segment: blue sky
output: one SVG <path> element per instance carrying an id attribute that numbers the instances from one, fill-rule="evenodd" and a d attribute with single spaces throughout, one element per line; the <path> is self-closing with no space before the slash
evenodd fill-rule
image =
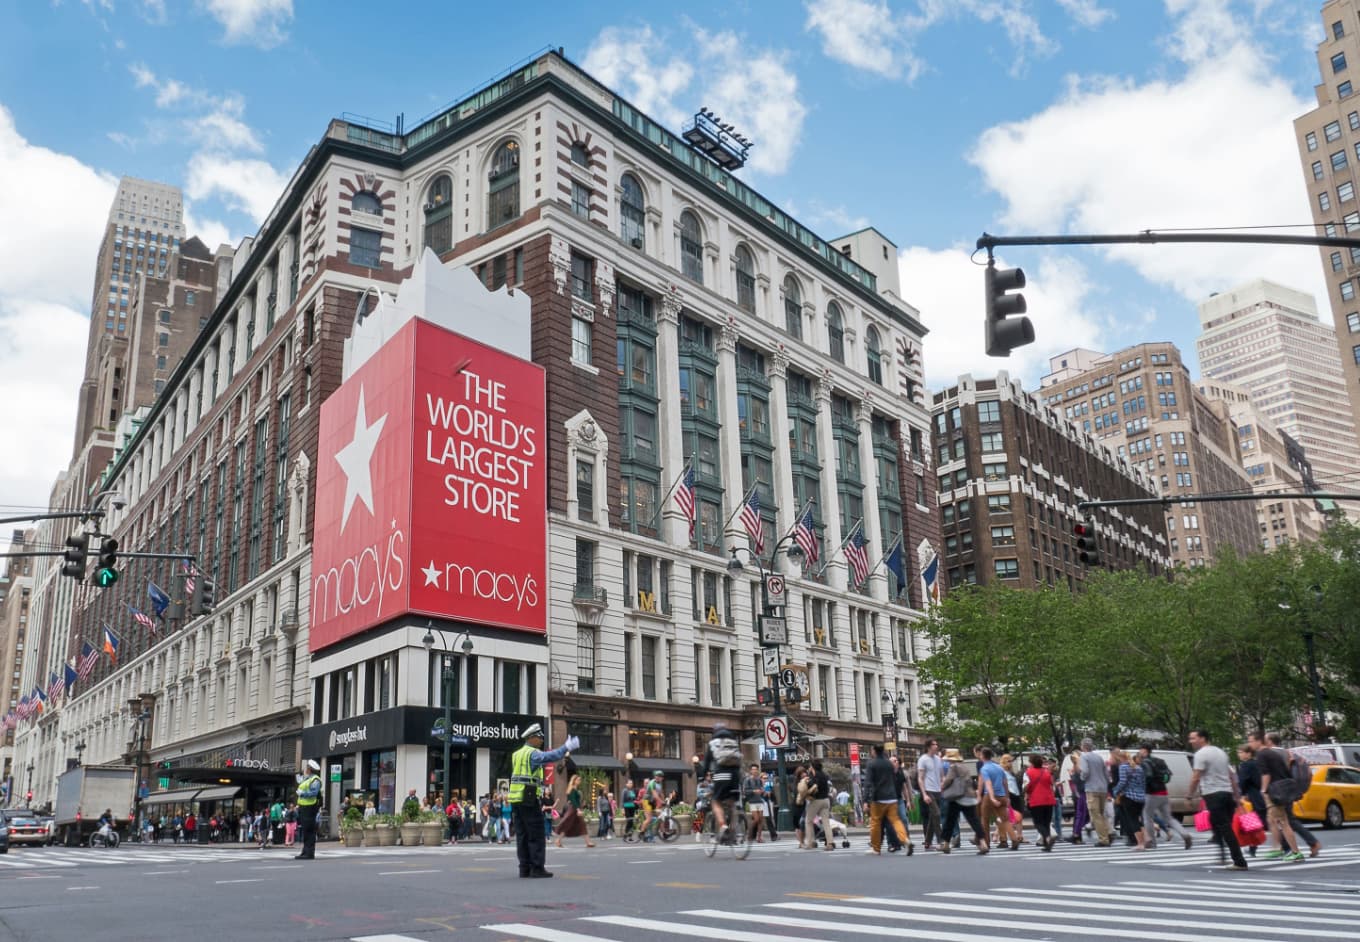
<path id="1" fill-rule="evenodd" d="M 329 119 L 347 111 L 389 121 L 403 112 L 408 126 L 546 46 L 556 46 L 657 118 L 675 125 L 703 105 L 712 106 L 756 142 L 744 178 L 826 237 L 872 223 L 902 247 L 903 294 L 932 330 L 925 349 L 926 370 L 936 388 L 961 372 L 1010 368 L 1035 386 L 1049 355 L 1080 344 L 1107 350 L 1148 339 L 1173 339 L 1193 361 L 1197 299 L 1251 278 L 1266 276 L 1315 293 L 1324 290 L 1318 255 L 1307 248 L 1009 249 L 1002 263 L 1023 265 L 1039 341 L 1008 361 L 987 360 L 981 349 L 981 274 L 967 256 L 980 232 L 1137 231 L 1144 228 L 1299 223 L 1310 219 L 1290 121 L 1312 105 L 1321 0 L 694 0 L 679 8 L 628 3 L 394 4 L 273 0 L 19 0 L 0 15 L 0 213 L 0 398 L 32 404 L 0 421 L 3 439 L 33 443 L 0 471 L 0 504 L 38 505 L 69 456 L 96 247 L 119 174 L 173 182 L 185 189 L 189 229 L 214 246 L 252 233 Z"/>

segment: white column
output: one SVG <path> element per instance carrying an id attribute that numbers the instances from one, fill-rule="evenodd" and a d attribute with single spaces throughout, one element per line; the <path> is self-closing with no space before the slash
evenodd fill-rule
<path id="1" fill-rule="evenodd" d="M 864 533 L 868 547 L 869 566 L 874 567 L 879 563 L 889 540 L 896 535 L 879 533 L 880 519 L 878 496 L 880 484 L 878 478 L 878 468 L 873 449 L 872 430 L 872 404 L 867 400 L 861 400 L 857 405 L 856 414 L 861 478 L 864 483 Z M 874 599 L 886 602 L 888 598 L 887 574 L 883 566 L 879 565 L 869 580 L 869 592 Z"/>
<path id="2" fill-rule="evenodd" d="M 661 298 L 657 311 L 657 338 L 656 349 L 658 396 L 658 433 L 662 471 L 658 499 L 663 502 L 660 511 L 659 538 L 670 545 L 684 547 L 689 546 L 689 524 L 667 492 L 683 469 L 688 456 L 684 454 L 679 383 L 678 342 L 678 320 L 681 308 L 678 286 L 668 285 Z"/>
<path id="3" fill-rule="evenodd" d="M 819 458 L 822 468 L 820 479 L 820 502 L 826 540 L 825 552 L 829 559 L 835 554 L 826 570 L 827 584 L 832 588 L 844 590 L 847 584 L 845 563 L 842 556 L 836 552 L 844 536 L 841 529 L 836 472 L 836 445 L 833 431 L 830 404 L 832 386 L 829 376 L 825 375 L 816 383 L 815 396 L 818 409 L 817 432 Z"/>
<path id="4" fill-rule="evenodd" d="M 741 447 L 737 396 L 735 351 L 739 335 L 733 319 L 729 318 L 728 323 L 720 329 L 718 339 L 719 360 L 716 381 L 716 391 L 719 410 L 722 475 L 725 497 L 723 509 L 724 521 L 732 520 L 724 534 L 724 548 L 749 545 L 744 530 L 734 516 L 745 494 L 741 472 Z"/>
<path id="5" fill-rule="evenodd" d="M 770 383 L 769 407 L 773 445 L 772 466 L 774 498 L 778 505 L 776 517 L 776 533 L 771 535 L 771 540 L 777 540 L 789 531 L 796 521 L 795 516 L 801 508 L 796 506 L 792 484 L 789 448 L 790 423 L 788 411 L 787 380 L 788 355 L 777 349 L 769 358 L 767 373 Z M 774 566 L 784 573 L 788 571 L 787 563 L 781 558 L 774 561 Z"/>

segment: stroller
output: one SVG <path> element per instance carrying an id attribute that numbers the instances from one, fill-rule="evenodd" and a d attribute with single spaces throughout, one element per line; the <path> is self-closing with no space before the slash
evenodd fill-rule
<path id="1" fill-rule="evenodd" d="M 829 820 L 831 831 L 831 844 L 839 841 L 841 848 L 848 848 L 850 844 L 847 826 L 832 815 L 828 814 L 825 818 L 820 818 L 814 825 L 814 834 L 816 842 L 825 843 L 826 839 L 824 827 Z"/>

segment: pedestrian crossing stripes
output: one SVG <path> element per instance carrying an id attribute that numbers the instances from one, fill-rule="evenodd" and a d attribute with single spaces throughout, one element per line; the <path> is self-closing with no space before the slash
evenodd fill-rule
<path id="1" fill-rule="evenodd" d="M 615 914 L 590 915 L 555 924 L 513 923 L 480 926 L 490 936 L 550 942 L 631 942 L 641 931 L 651 937 L 718 938 L 735 942 L 768 942 L 772 931 L 797 942 L 852 940 L 885 936 L 942 942 L 1013 942 L 1017 925 L 1029 936 L 1060 939 L 1117 937 L 1148 942 L 1200 942 L 1217 939 L 1269 942 L 1355 939 L 1360 903 L 1354 896 L 1225 874 L 1223 880 L 1174 882 L 1133 881 L 1099 885 L 1069 884 L 1046 891 L 1010 886 L 984 891 L 940 891 L 913 898 L 866 896 L 819 900 L 785 900 L 731 910 L 695 909 L 650 917 Z M 408 942 L 404 937 L 360 937 L 353 942 Z"/>
<path id="2" fill-rule="evenodd" d="M 291 860 L 298 847 L 278 847 L 264 851 L 248 848 L 154 848 L 153 847 L 89 848 L 38 848 L 20 851 L 12 849 L 9 853 L 0 855 L 0 870 L 64 869 L 85 866 L 91 867 L 148 864 L 181 864 L 231 862 L 255 864 Z M 321 855 L 328 858 L 403 856 L 444 852 L 444 847 L 345 848 L 328 846 L 321 849 Z"/>
<path id="3" fill-rule="evenodd" d="M 987 859 L 1036 861 L 1098 862 L 1117 867 L 1187 868 L 1216 866 L 1220 863 L 1219 848 L 1201 841 L 1187 850 L 1180 845 L 1162 845 L 1155 849 L 1144 851 L 1122 846 L 1103 848 L 1094 845 L 1062 846 L 1049 853 L 1040 852 L 1030 845 L 1024 845 L 1018 853 L 994 848 Z M 1319 856 L 1301 861 L 1269 860 L 1262 854 L 1247 858 L 1250 870 L 1282 869 L 1292 874 L 1304 871 L 1350 866 L 1360 866 L 1360 844 L 1339 845 L 1324 848 Z"/>

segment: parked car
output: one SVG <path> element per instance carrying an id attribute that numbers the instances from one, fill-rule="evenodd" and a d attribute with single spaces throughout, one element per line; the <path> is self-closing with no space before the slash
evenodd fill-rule
<path id="1" fill-rule="evenodd" d="M 9 830 L 4 816 L 0 814 L 0 854 L 4 854 L 8 853 L 9 847 Z"/>
<path id="2" fill-rule="evenodd" d="M 6 809 L 3 814 L 8 830 L 9 842 L 15 844 L 43 845 L 49 843 L 51 838 L 50 826 L 35 812 L 29 809 Z"/>
<path id="3" fill-rule="evenodd" d="M 1295 815 L 1302 821 L 1321 821 L 1326 828 L 1339 828 L 1349 821 L 1360 821 L 1360 768 L 1338 765 L 1315 765 L 1312 769 L 1312 784 L 1308 792 L 1294 804 Z"/>
<path id="4" fill-rule="evenodd" d="M 1323 743 L 1297 746 L 1290 751 L 1301 756 L 1312 765 L 1325 765 L 1338 764 L 1355 768 L 1360 767 L 1360 743 Z"/>

